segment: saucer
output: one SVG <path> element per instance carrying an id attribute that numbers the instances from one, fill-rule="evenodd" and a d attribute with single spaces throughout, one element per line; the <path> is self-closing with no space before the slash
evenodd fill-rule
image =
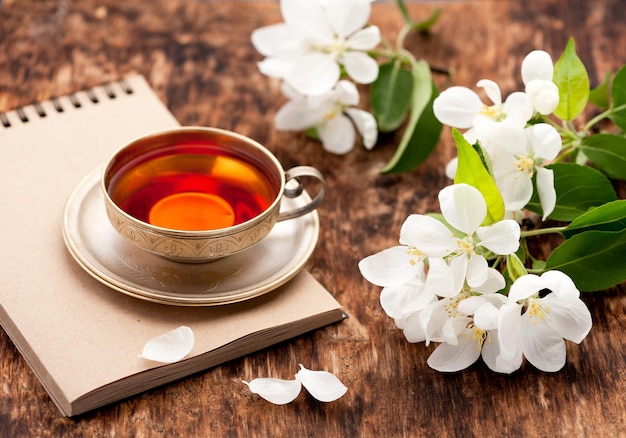
<path id="1" fill-rule="evenodd" d="M 188 264 L 171 261 L 138 248 L 125 241 L 113 228 L 106 217 L 104 198 L 99 185 L 102 169 L 98 169 L 87 176 L 75 187 L 66 204 L 63 221 L 63 237 L 70 254 L 86 272 L 112 289 L 137 298 L 158 303 L 183 306 L 210 306 L 227 304 L 247 300 L 269 292 L 286 283 L 302 269 L 315 248 L 319 233 L 319 220 L 316 210 L 301 217 L 276 223 L 270 233 L 256 245 L 242 252 L 222 259 L 200 264 Z M 283 198 L 281 208 L 290 209 L 305 205 L 310 199 L 306 193 L 295 199 Z"/>

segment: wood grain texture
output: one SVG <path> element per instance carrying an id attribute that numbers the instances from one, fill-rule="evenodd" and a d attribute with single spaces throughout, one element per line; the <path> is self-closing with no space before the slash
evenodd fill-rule
<path id="1" fill-rule="evenodd" d="M 321 233 L 319 244 L 307 267 L 345 307 L 349 320 L 73 419 L 62 418 L 5 333 L 0 330 L 0 436 L 80 437 L 85 436 L 512 436 L 626 436 L 626 298 L 623 287 L 583 297 L 594 317 L 593 330 L 581 345 L 568 344 L 568 361 L 562 372 L 545 374 L 526 364 L 510 377 L 492 373 L 480 362 L 462 373 L 442 374 L 430 369 L 425 362 L 434 347 L 408 343 L 378 304 L 380 290 L 363 280 L 356 265 L 361 258 L 396 244 L 402 222 L 410 214 L 438 210 L 436 195 L 447 182 L 442 168 L 455 152 L 447 130 L 433 156 L 421 168 L 403 175 L 381 176 L 378 171 L 392 155 L 399 137 L 387 134 L 370 153 L 359 147 L 341 158 L 323 152 L 320 145 L 299 134 L 275 131 L 271 120 L 283 101 L 278 83 L 259 74 L 256 63 L 261 57 L 250 44 L 250 34 L 256 28 L 281 21 L 277 2 L 173 0 L 61 0 L 55 1 L 5 0 L 0 13 L 0 111 L 86 88 L 136 71 L 144 75 L 181 123 L 214 126 L 234 130 L 266 144 L 287 167 L 306 163 L 320 168 L 327 178 L 330 194 L 320 209 Z M 409 50 L 435 65 L 448 66 L 454 73 L 452 78 L 436 77 L 442 88 L 453 83 L 471 87 L 482 77 L 497 80 L 506 94 L 521 88 L 520 65 L 524 54 L 538 47 L 557 57 L 571 35 L 595 85 L 609 71 L 626 64 L 626 16 L 621 0 L 534 0 L 530 1 L 416 2 L 409 5 L 415 17 L 426 17 L 436 4 L 442 8 L 442 18 L 430 34 L 409 36 Z M 292 404 L 276 407 L 251 394 L 240 381 L 263 376 L 291 378 L 300 364 L 333 372 L 350 388 L 347 395 L 332 404 L 319 403 L 304 393 Z M 402 24 L 393 2 L 374 4 L 372 20 L 391 41 Z"/>

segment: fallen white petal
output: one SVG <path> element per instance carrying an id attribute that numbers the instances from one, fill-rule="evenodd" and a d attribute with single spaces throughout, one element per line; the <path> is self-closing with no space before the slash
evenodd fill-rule
<path id="1" fill-rule="evenodd" d="M 184 358 L 193 348 L 195 341 L 192 330 L 189 327 L 181 326 L 176 329 L 151 339 L 146 343 L 140 357 L 157 362 L 170 363 L 176 362 Z"/>
<path id="2" fill-rule="evenodd" d="M 324 371 L 314 371 L 306 369 L 303 365 L 300 365 L 301 369 L 296 375 L 296 377 L 313 397 L 322 402 L 331 402 L 340 398 L 347 392 L 347 387 L 343 385 L 337 377 L 331 373 Z"/>
<path id="3" fill-rule="evenodd" d="M 243 381 L 249 388 L 251 392 L 257 394 L 264 399 L 272 403 L 280 405 L 292 402 L 300 393 L 302 384 L 299 379 L 291 380 L 287 380 L 272 378 L 257 378 L 249 382 Z"/>

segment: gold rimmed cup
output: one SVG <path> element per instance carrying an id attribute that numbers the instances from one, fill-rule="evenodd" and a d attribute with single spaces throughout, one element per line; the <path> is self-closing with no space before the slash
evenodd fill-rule
<path id="1" fill-rule="evenodd" d="M 323 176 L 317 169 L 309 166 L 298 166 L 285 171 L 274 155 L 258 142 L 239 134 L 221 129 L 200 127 L 182 127 L 145 136 L 135 140 L 118 150 L 106 163 L 101 181 L 107 215 L 115 230 L 127 241 L 143 249 L 175 261 L 190 263 L 206 262 L 238 253 L 257 243 L 271 231 L 276 222 L 301 216 L 314 210 L 324 198 L 326 188 Z M 300 208 L 281 212 L 280 207 L 282 196 L 292 198 L 304 195 L 301 177 L 312 177 L 320 182 L 315 198 L 308 198 Z"/>

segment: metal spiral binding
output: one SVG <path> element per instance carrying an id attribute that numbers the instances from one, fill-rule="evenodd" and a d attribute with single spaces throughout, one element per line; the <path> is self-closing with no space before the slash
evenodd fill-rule
<path id="1" fill-rule="evenodd" d="M 132 95 L 134 91 L 128 82 L 123 78 L 113 82 L 104 83 L 96 87 L 81 90 L 87 97 L 88 102 L 81 102 L 76 92 L 65 96 L 74 108 L 79 109 L 89 102 L 95 105 L 100 103 L 102 99 L 94 92 L 94 88 L 99 88 L 103 90 L 107 98 L 111 100 L 116 99 L 121 94 Z M 48 116 L 44 107 L 41 102 L 34 102 L 34 103 L 16 108 L 5 112 L 0 112 L 0 128 L 10 128 L 15 123 L 6 115 L 12 112 L 17 115 L 17 119 L 23 123 L 27 123 L 31 120 L 25 110 L 26 107 L 32 107 L 40 118 L 44 118 Z M 66 111 L 59 97 L 54 96 L 48 100 L 57 113 L 62 113 Z"/>

